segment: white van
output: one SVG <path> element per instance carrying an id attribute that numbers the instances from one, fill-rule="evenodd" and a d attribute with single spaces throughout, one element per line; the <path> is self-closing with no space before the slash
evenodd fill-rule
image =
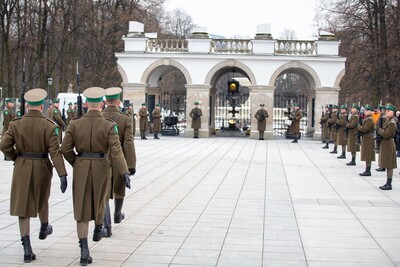
<path id="1" fill-rule="evenodd" d="M 59 108 L 62 114 L 66 114 L 64 115 L 66 116 L 68 108 L 68 104 L 70 103 L 74 104 L 78 99 L 78 93 L 59 93 L 57 97 L 59 100 Z M 85 101 L 85 98 L 81 92 L 82 101 L 82 105 L 84 105 Z"/>

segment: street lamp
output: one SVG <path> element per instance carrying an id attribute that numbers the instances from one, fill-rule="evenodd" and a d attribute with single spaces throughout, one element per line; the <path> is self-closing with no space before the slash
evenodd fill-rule
<path id="1" fill-rule="evenodd" d="M 52 84 L 53 81 L 51 77 L 48 77 L 47 80 L 47 92 L 48 100 L 50 98 L 50 94 L 49 89 Z"/>

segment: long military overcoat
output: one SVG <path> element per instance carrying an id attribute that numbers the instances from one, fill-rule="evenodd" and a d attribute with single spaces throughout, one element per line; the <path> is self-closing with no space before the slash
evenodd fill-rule
<path id="1" fill-rule="evenodd" d="M 133 133 L 132 118 L 128 114 L 124 114 L 119 110 L 117 106 L 110 105 L 102 113 L 104 117 L 113 120 L 118 126 L 119 138 L 126 161 L 128 168 L 136 168 L 136 156 L 134 140 Z M 112 192 L 119 196 L 124 197 L 126 188 L 123 180 L 119 172 L 116 168 L 112 168 L 112 182 L 113 188 Z M 110 161 L 113 166 L 111 157 Z"/>
<path id="2" fill-rule="evenodd" d="M 364 118 L 364 120 L 362 126 L 358 125 L 357 130 L 363 133 L 361 147 L 361 161 L 375 161 L 375 152 L 374 147 L 375 149 L 374 134 L 373 136 L 374 128 L 374 122 L 371 116 Z"/>
<path id="3" fill-rule="evenodd" d="M 333 140 L 336 146 L 337 144 L 336 140 L 337 138 L 337 131 L 335 126 L 338 119 L 338 112 L 333 112 L 327 122 L 328 124 L 328 131 L 330 128 L 330 134 L 331 140 Z"/>
<path id="4" fill-rule="evenodd" d="M 2 136 L 4 136 L 8 128 L 11 121 L 15 118 L 15 114 L 13 110 L 9 107 L 7 107 L 3 114 L 4 117 L 3 124 Z"/>
<path id="5" fill-rule="evenodd" d="M 152 113 L 153 121 L 153 131 L 156 132 L 160 132 L 161 130 L 161 114 L 159 109 L 154 109 Z"/>
<path id="6" fill-rule="evenodd" d="M 143 108 L 142 107 L 139 111 L 139 118 L 140 116 L 139 123 L 140 131 L 146 131 L 147 129 L 147 125 L 148 121 L 147 117 L 148 117 L 147 109 Z"/>
<path id="7" fill-rule="evenodd" d="M 322 125 L 322 138 L 326 140 L 330 139 L 329 138 L 329 134 L 328 125 L 327 121 L 328 121 L 330 115 L 329 112 L 325 112 L 323 116 L 321 117 L 320 121 Z"/>
<path id="8" fill-rule="evenodd" d="M 118 127 L 116 123 L 103 117 L 100 111 L 90 110 L 80 118 L 72 120 L 66 131 L 64 141 L 61 147 L 61 150 L 65 158 L 73 167 L 73 197 L 74 217 L 76 221 L 87 222 L 94 219 L 97 225 L 103 222 L 105 210 L 105 205 L 109 198 L 111 187 L 111 165 L 108 157 L 100 158 L 90 158 L 78 157 L 75 152 L 94 153 L 109 153 L 109 156 L 112 160 L 113 166 L 121 175 L 128 172 L 128 168 L 122 151 L 118 133 Z"/>
<path id="9" fill-rule="evenodd" d="M 351 115 L 348 122 L 346 124 L 346 128 L 350 129 L 349 130 L 348 132 L 347 143 L 347 151 L 353 153 L 357 152 L 358 150 L 355 143 L 356 143 L 356 127 L 359 120 L 359 116 L 356 114 L 352 115 Z"/>
<path id="10" fill-rule="evenodd" d="M 129 109 L 128 108 L 127 113 L 131 118 L 133 123 L 133 134 L 135 137 L 136 127 L 136 114 L 132 111 L 134 110 Z"/>
<path id="11" fill-rule="evenodd" d="M 302 117 L 302 112 L 299 110 L 297 110 L 292 117 L 291 128 L 291 132 L 295 134 L 301 133 L 300 132 L 300 121 Z"/>
<path id="12" fill-rule="evenodd" d="M 59 109 L 60 108 L 54 107 L 52 113 L 52 117 L 53 121 L 55 121 L 58 126 L 59 132 L 59 142 L 62 143 L 62 139 L 63 127 L 66 127 L 66 125 L 62 118 L 62 115 Z"/>
<path id="13" fill-rule="evenodd" d="M 388 120 L 384 123 L 383 127 L 378 130 L 378 134 L 382 136 L 383 139 L 380 145 L 379 152 L 379 159 L 380 167 L 384 168 L 391 169 L 397 168 L 396 149 L 394 138 L 396 131 L 397 126 L 396 125 L 396 121 L 393 117 L 392 119 Z"/>
<path id="14" fill-rule="evenodd" d="M 255 117 L 257 120 L 257 130 L 260 131 L 265 131 L 266 127 L 266 118 L 268 118 L 269 117 L 268 112 L 266 109 L 262 108 L 256 112 Z"/>
<path id="15" fill-rule="evenodd" d="M 196 107 L 194 108 L 193 108 L 189 114 L 189 115 L 192 119 L 191 128 L 195 129 L 197 130 L 201 128 L 201 120 L 202 112 L 200 108 Z"/>
<path id="16" fill-rule="evenodd" d="M 340 126 L 339 130 L 338 128 L 337 139 L 336 143 L 337 145 L 346 146 L 347 144 L 347 139 L 344 138 L 344 132 L 347 118 L 347 114 L 340 114 L 339 116 L 339 120 L 336 120 L 336 124 Z"/>
<path id="17" fill-rule="evenodd" d="M 1 151 L 8 157 L 15 162 L 11 186 L 10 207 L 10 214 L 15 216 L 26 217 L 36 217 L 38 213 L 48 208 L 48 201 L 50 194 L 50 189 L 52 176 L 52 169 L 54 164 L 59 176 L 67 175 L 62 155 L 60 151 L 57 133 L 57 127 L 54 122 L 45 117 L 40 111 L 35 110 L 31 110 L 22 117 L 14 120 L 10 123 L 9 128 L 2 140 L 0 144 Z M 17 153 L 35 153 L 44 154 L 49 153 L 53 163 L 47 158 L 33 159 L 31 158 L 19 157 Z"/>

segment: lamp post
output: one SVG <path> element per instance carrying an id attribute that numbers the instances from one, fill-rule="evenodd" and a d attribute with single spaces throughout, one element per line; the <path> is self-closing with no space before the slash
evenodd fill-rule
<path id="1" fill-rule="evenodd" d="M 50 86 L 51 86 L 53 81 L 51 77 L 48 77 L 47 80 L 47 96 L 49 100 L 50 96 L 50 91 L 49 93 Z"/>

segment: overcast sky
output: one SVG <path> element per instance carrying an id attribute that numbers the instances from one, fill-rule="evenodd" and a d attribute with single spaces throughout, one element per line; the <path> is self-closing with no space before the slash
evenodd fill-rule
<path id="1" fill-rule="evenodd" d="M 254 38 L 258 25 L 267 23 L 271 24 L 271 30 L 273 38 L 277 39 L 281 36 L 284 29 L 294 30 L 297 39 L 308 40 L 314 39 L 312 34 L 316 32 L 314 19 L 317 0 L 237 0 L 167 0 L 166 5 L 168 12 L 178 8 L 193 18 L 193 22 L 201 27 L 206 27 L 209 34 L 221 35 L 228 38 L 235 36 Z"/>

